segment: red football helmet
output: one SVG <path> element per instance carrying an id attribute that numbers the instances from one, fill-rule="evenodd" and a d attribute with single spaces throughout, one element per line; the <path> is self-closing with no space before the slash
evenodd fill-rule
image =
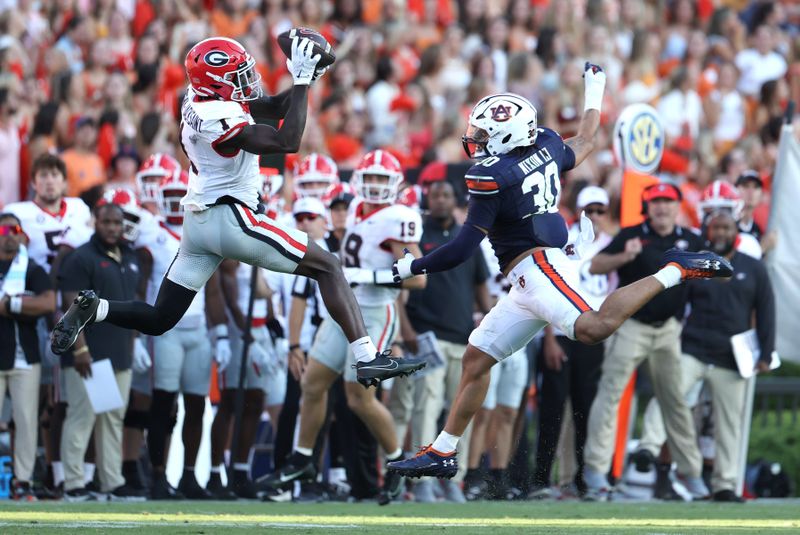
<path id="1" fill-rule="evenodd" d="M 299 198 L 308 197 L 314 197 L 320 199 L 329 187 L 339 182 L 338 168 L 335 162 L 328 156 L 316 153 L 312 153 L 301 160 L 296 169 L 294 178 L 295 190 Z"/>
<path id="2" fill-rule="evenodd" d="M 352 185 L 348 183 L 342 183 L 340 182 L 329 187 L 323 195 L 321 200 L 326 207 L 330 209 L 333 204 L 339 202 L 344 202 L 347 206 L 355 198 L 356 192 Z"/>
<path id="3" fill-rule="evenodd" d="M 160 212 L 165 218 L 169 224 L 178 225 L 183 223 L 184 212 L 181 204 L 181 200 L 188 192 L 189 179 L 188 172 L 184 171 L 180 171 L 177 176 L 174 175 L 164 176 L 159 184 L 158 191 L 158 204 Z"/>
<path id="4" fill-rule="evenodd" d="M 255 69 L 256 65 L 255 61 L 242 45 L 235 40 L 223 37 L 214 37 L 199 42 L 187 53 L 185 66 L 191 88 L 201 97 L 215 98 L 219 100 L 240 102 L 258 99 L 262 94 L 260 74 Z"/>
<path id="5" fill-rule="evenodd" d="M 145 203 L 147 202 L 156 204 L 159 200 L 159 185 L 165 177 L 171 177 L 176 180 L 180 175 L 181 169 L 177 160 L 171 156 L 163 153 L 154 153 L 142 164 L 136 175 L 137 190 L 140 202 Z"/>
<path id="6" fill-rule="evenodd" d="M 707 215 L 719 210 L 730 210 L 734 218 L 738 220 L 744 204 L 735 187 L 727 181 L 721 180 L 715 180 L 705 188 L 697 205 L 698 211 L 698 216 L 701 222 L 704 220 Z"/>
<path id="7" fill-rule="evenodd" d="M 133 243 L 138 238 L 139 232 L 139 224 L 141 220 L 141 208 L 134 193 L 130 188 L 124 187 L 119 187 L 105 191 L 103 196 L 97 203 L 98 206 L 109 204 L 114 204 L 120 206 L 124 216 L 122 237 L 129 242 Z"/>
<path id="8" fill-rule="evenodd" d="M 419 212 L 421 208 L 421 200 L 423 196 L 423 188 L 418 185 L 411 185 L 403 189 L 399 194 L 397 199 L 397 203 L 407 206 Z"/>
<path id="9" fill-rule="evenodd" d="M 399 162 L 396 157 L 384 150 L 377 149 L 367 153 L 362 159 L 353 174 L 352 184 L 361 197 L 369 203 L 378 204 L 391 204 L 396 200 L 400 185 L 403 181 L 403 173 Z M 365 176 L 376 177 L 385 177 L 385 181 L 376 182 L 372 179 L 365 183 Z"/>

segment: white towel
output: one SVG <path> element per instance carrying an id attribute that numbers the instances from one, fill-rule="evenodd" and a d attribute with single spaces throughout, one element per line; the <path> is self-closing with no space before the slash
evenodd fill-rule
<path id="1" fill-rule="evenodd" d="M 8 272 L 4 278 L 0 295 L 16 296 L 22 294 L 25 290 L 25 283 L 28 264 L 28 254 L 26 246 L 20 243 L 19 251 L 12 263 Z"/>

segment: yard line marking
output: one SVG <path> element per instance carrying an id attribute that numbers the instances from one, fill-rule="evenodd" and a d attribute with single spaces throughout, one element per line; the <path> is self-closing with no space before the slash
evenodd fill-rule
<path id="1" fill-rule="evenodd" d="M 585 518 L 577 519 L 555 518 L 464 518 L 378 516 L 334 515 L 217 514 L 153 513 L 103 513 L 44 511 L 0 511 L 0 522 L 36 522 L 40 524 L 55 523 L 91 523 L 99 525 L 106 523 L 126 524 L 131 523 L 139 525 L 188 523 L 223 526 L 234 524 L 280 524 L 288 526 L 309 525 L 332 527 L 386 526 L 487 527 L 579 527 L 594 528 L 625 527 L 660 528 L 749 528 L 753 529 L 800 528 L 800 519 L 722 519 L 618 518 Z"/>

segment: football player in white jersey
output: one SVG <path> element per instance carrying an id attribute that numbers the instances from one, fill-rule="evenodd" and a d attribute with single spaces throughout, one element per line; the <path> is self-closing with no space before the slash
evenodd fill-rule
<path id="1" fill-rule="evenodd" d="M 402 288 L 423 288 L 426 280 L 424 276 L 415 277 L 403 283 L 394 283 L 391 270 L 392 263 L 403 256 L 405 247 L 419 255 L 418 244 L 422 228 L 420 215 L 406 206 L 394 204 L 403 178 L 399 161 L 386 151 L 378 150 L 366 154 L 354 173 L 353 184 L 361 199 L 350 204 L 347 229 L 340 252 L 348 281 L 352 284 L 371 338 L 377 340 L 379 350 L 388 349 L 400 329 L 395 303 Z M 300 413 L 300 429 L 295 450 L 284 466 L 267 480 L 267 484 L 275 488 L 283 486 L 289 481 L 314 479 L 316 469 L 312 454 L 317 437 L 325 418 L 328 390 L 339 375 L 344 374 L 347 403 L 371 431 L 390 460 L 401 459 L 402 451 L 395 436 L 392 418 L 387 408 L 375 397 L 374 392 L 360 388 L 350 362 L 347 340 L 343 331 L 333 320 L 324 319 L 309 352 L 308 362 L 297 362 L 300 353 L 290 352 L 289 368 L 304 368 L 302 380 L 302 403 Z M 404 478 L 388 475 L 379 502 L 385 504 L 400 495 Z"/>
<path id="2" fill-rule="evenodd" d="M 3 210 L 17 216 L 28 237 L 28 253 L 31 259 L 48 271 L 52 280 L 56 279 L 61 259 L 70 251 L 85 243 L 94 232 L 91 223 L 91 214 L 87 205 L 79 198 L 66 197 L 66 165 L 57 155 L 46 153 L 37 158 L 33 164 L 31 185 L 34 192 L 34 200 L 8 204 Z M 48 318 L 39 321 L 38 330 L 42 354 L 41 395 L 40 406 L 46 414 L 50 414 L 48 425 L 41 429 L 48 468 L 52 471 L 54 489 L 63 481 L 63 469 L 60 460 L 61 429 L 67 405 L 62 402 L 57 360 L 50 351 L 48 331 L 55 319 Z"/>
<path id="3" fill-rule="evenodd" d="M 153 385 L 147 442 L 153 473 L 151 489 L 151 499 L 167 499 L 182 495 L 189 499 L 208 499 L 210 494 L 198 484 L 193 471 L 201 441 L 205 399 L 209 392 L 211 376 L 212 348 L 207 334 L 206 317 L 210 317 L 220 343 L 224 346 L 214 353 L 216 357 L 224 361 L 229 360 L 230 352 L 220 293 L 213 275 L 210 283 L 197 293 L 186 312 L 174 328 L 153 339 Z M 180 202 L 188 190 L 188 175 L 170 164 L 172 159 L 165 155 L 155 154 L 161 163 L 162 174 L 155 192 L 155 204 L 160 214 L 151 220 L 145 217 L 143 221 L 152 221 L 151 229 L 142 229 L 137 244 L 148 250 L 152 256 L 152 273 L 148 287 L 147 302 L 154 303 L 157 297 L 158 285 L 167 272 L 179 249 L 184 213 Z M 167 482 L 165 474 L 168 438 L 174 426 L 173 408 L 178 392 L 182 393 L 185 412 L 182 433 L 184 452 L 184 470 L 176 494 Z"/>
<path id="4" fill-rule="evenodd" d="M 275 373 L 276 355 L 272 337 L 267 328 L 267 318 L 271 316 L 269 299 L 273 295 L 259 268 L 256 275 L 256 284 L 251 322 L 244 387 L 244 404 L 237 451 L 231 453 L 231 465 L 234 469 L 228 472 L 228 488 L 222 486 L 221 473 L 224 468 L 225 452 L 231 441 L 231 426 L 234 420 L 236 394 L 238 389 L 244 338 L 251 288 L 252 266 L 227 258 L 220 266 L 220 281 L 229 317 L 232 355 L 229 364 L 218 367 L 220 400 L 211 430 L 211 474 L 208 484 L 208 491 L 217 499 L 231 499 L 236 498 L 257 499 L 257 490 L 250 478 L 250 452 L 255 440 L 265 400 L 269 403 L 282 403 L 285 374 Z"/>
<path id="5" fill-rule="evenodd" d="M 88 206 L 79 198 L 65 197 L 66 185 L 66 168 L 64 162 L 56 155 L 47 153 L 39 157 L 33 164 L 31 183 L 34 191 L 34 200 L 12 203 L 6 206 L 4 211 L 12 213 L 20 219 L 29 239 L 28 250 L 30 258 L 49 272 L 53 262 L 56 258 L 61 244 L 66 244 L 74 248 L 86 242 L 93 233 L 91 226 L 91 214 Z"/>
<path id="6" fill-rule="evenodd" d="M 309 86 L 316 75 L 320 54 L 313 55 L 313 42 L 306 38 L 293 40 L 291 57 L 286 61 L 294 82 L 293 88 L 280 96 L 263 98 L 254 58 L 237 42 L 226 38 L 210 38 L 198 43 L 188 52 L 185 63 L 190 86 L 182 106 L 181 143 L 190 161 L 190 188 L 182 203 L 186 211 L 180 249 L 163 282 L 154 306 L 141 302 L 108 302 L 89 290 L 80 293 L 74 304 L 54 329 L 52 339 L 53 352 L 62 353 L 74 343 L 79 332 L 90 322 L 106 321 L 147 334 L 159 335 L 173 327 L 189 307 L 196 293 L 226 257 L 273 270 L 308 276 L 317 280 L 330 313 L 343 328 L 357 362 L 359 380 L 366 383 L 416 371 L 425 363 L 378 353 L 367 332 L 356 301 L 336 257 L 324 251 L 299 231 L 282 225 L 259 212 L 259 195 L 262 185 L 258 162 L 261 154 L 292 153 L 298 150 L 305 125 Z M 251 112 L 264 117 L 284 120 L 280 129 L 254 122 Z"/>

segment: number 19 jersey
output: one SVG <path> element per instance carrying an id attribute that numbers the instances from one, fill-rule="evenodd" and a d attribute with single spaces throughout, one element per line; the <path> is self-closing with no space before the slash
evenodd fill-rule
<path id="1" fill-rule="evenodd" d="M 535 145 L 519 147 L 503 155 L 486 158 L 469 169 L 465 176 L 470 196 L 466 223 L 487 230 L 489 239 L 503 271 L 514 258 L 526 250 L 539 246 L 562 248 L 567 244 L 568 232 L 566 223 L 557 210 L 561 190 L 560 175 L 575 166 L 575 154 L 555 131 L 545 128 L 539 128 Z"/>
<path id="2" fill-rule="evenodd" d="M 397 204 L 385 206 L 365 215 L 363 201 L 352 202 L 347 221 L 347 229 L 340 252 L 344 267 L 356 267 L 373 270 L 390 269 L 395 261 L 389 242 L 394 241 L 405 243 L 419 243 L 422 230 L 422 223 L 419 213 L 406 206 Z M 400 288 L 371 285 L 359 285 L 353 290 L 358 303 L 363 306 L 381 306 L 393 303 L 399 294 Z"/>

